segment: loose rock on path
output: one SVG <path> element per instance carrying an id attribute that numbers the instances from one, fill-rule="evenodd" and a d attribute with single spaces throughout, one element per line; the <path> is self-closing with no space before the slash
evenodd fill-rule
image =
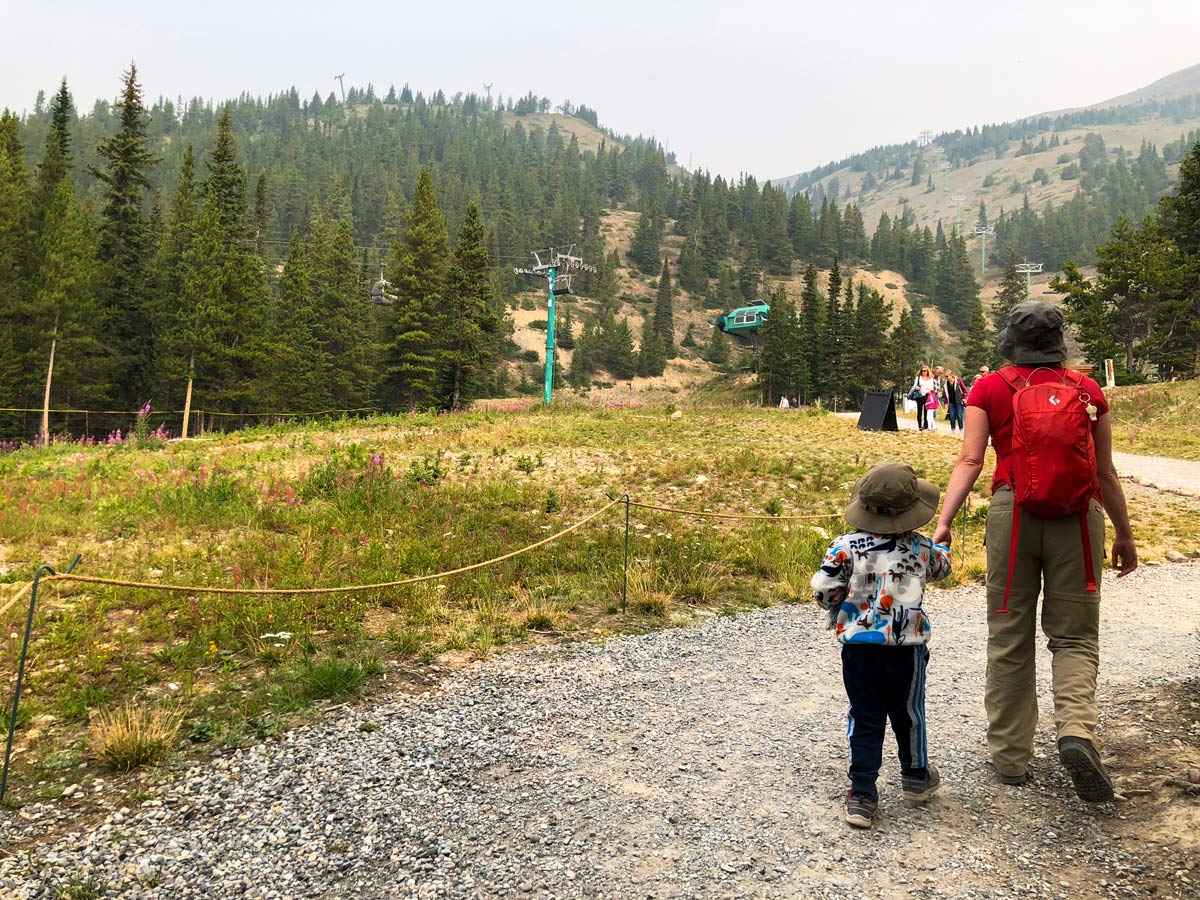
<path id="1" fill-rule="evenodd" d="M 885 756 L 879 820 L 873 832 L 854 832 L 840 820 L 845 788 L 844 702 L 837 645 L 812 604 L 790 605 L 607 642 L 514 652 L 460 672 L 433 692 L 335 711 L 321 724 L 189 770 L 134 808 L 113 811 L 99 827 L 42 840 L 14 855 L 0 854 L 0 897 L 41 899 L 87 879 L 108 897 L 135 898 L 690 898 L 983 898 L 1195 897 L 1194 831 L 1175 842 L 1128 825 L 1141 799 L 1089 807 L 1074 797 L 1053 756 L 1046 653 L 1038 661 L 1043 716 L 1032 783 L 1017 788 L 999 786 L 986 762 L 982 706 L 986 604 L 980 587 L 931 592 L 927 604 L 935 625 L 927 693 L 931 755 L 946 779 L 942 792 L 924 807 L 900 802 L 897 764 Z M 1101 704 L 1107 716 L 1116 698 L 1157 697 L 1197 671 L 1197 567 L 1178 564 L 1104 580 Z M 32 806 L 0 818 L 0 845 L 36 836 L 50 806 Z M 1132 754 L 1114 761 L 1119 788 L 1140 778 L 1149 760 Z"/>

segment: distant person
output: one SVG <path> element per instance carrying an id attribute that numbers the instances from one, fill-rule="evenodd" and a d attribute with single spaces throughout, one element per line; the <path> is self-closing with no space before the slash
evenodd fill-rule
<path id="1" fill-rule="evenodd" d="M 990 368 L 985 365 L 981 365 L 978 370 L 978 372 L 967 391 L 969 397 L 970 390 L 973 389 L 974 385 L 987 376 L 990 372 Z"/>
<path id="2" fill-rule="evenodd" d="M 950 479 L 934 540 L 949 546 L 953 520 L 982 471 L 989 436 L 997 457 L 986 527 L 988 630 L 985 700 L 988 748 L 1001 783 L 1023 785 L 1033 753 L 1038 712 L 1035 660 L 1039 592 L 1042 596 L 1041 623 L 1052 657 L 1055 731 L 1059 758 L 1082 800 L 1111 801 L 1115 791 L 1100 757 L 1096 692 L 1099 655 L 1100 577 L 1104 553 L 1105 512 L 1116 530 L 1110 556 L 1121 577 L 1137 569 L 1138 558 L 1122 488 L 1112 460 L 1112 428 L 1107 400 L 1096 381 L 1064 367 L 1063 311 L 1041 300 L 1015 304 L 999 337 L 999 352 L 1013 364 L 976 381 L 967 400 L 963 446 Z"/>
<path id="3" fill-rule="evenodd" d="M 790 407 L 789 401 L 785 394 L 781 399 L 778 407 L 782 410 L 788 410 Z"/>
<path id="4" fill-rule="evenodd" d="M 963 419 L 965 399 L 965 392 L 963 383 L 954 372 L 947 372 L 945 384 L 943 390 L 945 396 L 947 408 L 947 417 L 952 435 L 960 434 L 963 427 Z"/>
<path id="5" fill-rule="evenodd" d="M 916 412 L 918 429 L 924 431 L 927 427 L 927 415 L 926 406 L 927 398 L 931 392 L 936 392 L 936 384 L 929 366 L 923 364 L 916 375 L 908 396 L 912 400 L 916 402 L 917 406 Z"/>
<path id="6" fill-rule="evenodd" d="M 948 576 L 952 568 L 948 548 L 916 532 L 936 513 L 939 491 L 934 485 L 917 477 L 911 467 L 897 463 L 876 464 L 854 485 L 845 517 L 855 530 L 834 539 L 812 581 L 814 601 L 828 612 L 827 627 L 834 630 L 841 645 L 843 683 L 850 703 L 847 733 L 850 757 L 848 773 L 851 783 L 845 806 L 845 822 L 860 828 L 870 828 L 878 806 L 877 782 L 888 720 L 896 739 L 901 770 L 901 792 L 905 801 L 926 801 L 940 786 L 939 770 L 928 761 L 924 692 L 930 627 L 922 606 L 925 584 Z"/>

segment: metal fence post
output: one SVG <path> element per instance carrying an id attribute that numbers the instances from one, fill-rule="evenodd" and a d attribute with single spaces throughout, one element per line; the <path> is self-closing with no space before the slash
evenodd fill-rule
<path id="1" fill-rule="evenodd" d="M 625 615 L 627 610 L 627 590 L 629 558 L 629 547 L 630 529 L 629 525 L 630 507 L 630 499 L 627 493 L 622 498 L 625 505 L 624 559 L 622 593 L 622 614 Z"/>
<path id="2" fill-rule="evenodd" d="M 57 574 L 51 566 L 44 564 L 37 568 L 32 584 L 25 631 L 19 661 L 2 772 L 0 772 L 0 804 L 5 799 L 11 756 L 17 724 L 25 668 L 40 580 L 44 573 Z M 81 558 L 78 554 L 71 562 L 66 571 L 69 575 Z"/>

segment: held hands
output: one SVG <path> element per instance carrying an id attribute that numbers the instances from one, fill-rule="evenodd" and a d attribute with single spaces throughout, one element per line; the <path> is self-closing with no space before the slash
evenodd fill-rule
<path id="1" fill-rule="evenodd" d="M 950 526 L 945 524 L 939 523 L 933 537 L 934 544 L 941 544 L 949 548 L 952 542 L 952 531 Z M 1135 557 L 1135 567 L 1136 565 L 1136 555 Z"/>
<path id="2" fill-rule="evenodd" d="M 1114 539 L 1111 554 L 1112 564 L 1118 571 L 1118 578 L 1123 577 L 1138 568 L 1138 557 L 1136 547 L 1132 537 L 1118 537 Z"/>

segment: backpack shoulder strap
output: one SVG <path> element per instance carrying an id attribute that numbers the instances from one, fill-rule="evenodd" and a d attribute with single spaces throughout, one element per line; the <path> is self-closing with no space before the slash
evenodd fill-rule
<path id="1" fill-rule="evenodd" d="M 1024 379 L 1012 367 L 1003 367 L 995 372 L 1014 392 L 1020 390 L 1023 386 Z"/>

